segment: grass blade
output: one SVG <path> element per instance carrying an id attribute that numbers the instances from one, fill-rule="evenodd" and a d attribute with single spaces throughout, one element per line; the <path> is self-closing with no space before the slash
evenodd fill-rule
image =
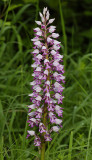
<path id="1" fill-rule="evenodd" d="M 68 156 L 68 160 L 71 160 L 72 149 L 73 139 L 73 131 L 71 131 L 70 137 L 69 150 Z"/>

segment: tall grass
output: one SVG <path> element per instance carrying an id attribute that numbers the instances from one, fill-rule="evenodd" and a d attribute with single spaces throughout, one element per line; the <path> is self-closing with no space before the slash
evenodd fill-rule
<path id="1" fill-rule="evenodd" d="M 38 3 L 38 1 L 30 1 L 30 3 L 22 3 L 20 0 L 20 3 L 15 5 L 14 3 L 10 1 L 4 2 L 3 7 L 7 3 L 6 11 L 2 19 L 0 19 L 0 83 L 0 160 L 38 160 L 39 156 L 38 148 L 34 147 L 33 142 L 33 138 L 29 139 L 26 139 L 27 125 L 27 106 L 30 102 L 29 101 L 28 95 L 31 91 L 30 90 L 29 82 L 32 81 L 32 71 L 31 67 L 32 60 L 32 56 L 30 53 L 32 49 L 32 45 L 30 41 L 33 35 L 34 20 L 38 18 L 38 12 L 41 8 L 44 2 Z M 53 139 L 51 143 L 49 143 L 46 152 L 46 160 L 91 160 L 92 156 L 92 140 L 91 136 L 92 128 L 92 64 L 92 55 L 90 47 L 90 41 L 88 47 L 86 44 L 86 48 L 85 52 L 84 52 L 80 43 L 80 48 L 75 47 L 78 45 L 75 37 L 77 35 L 73 26 L 71 30 L 71 35 L 67 35 L 69 28 L 66 24 L 65 14 L 64 10 L 64 6 L 67 4 L 58 0 L 59 12 L 58 10 L 59 19 L 59 23 L 58 30 L 64 35 L 61 38 L 64 44 L 64 52 L 65 58 L 64 60 L 66 72 L 66 81 L 64 95 L 65 97 L 63 105 L 64 110 L 63 121 L 63 128 L 61 129 L 59 134 L 52 134 Z M 47 5 L 49 6 L 49 2 L 46 0 Z M 51 8 L 51 9 L 53 13 L 53 8 Z M 74 20 L 76 21 L 76 17 Z"/>

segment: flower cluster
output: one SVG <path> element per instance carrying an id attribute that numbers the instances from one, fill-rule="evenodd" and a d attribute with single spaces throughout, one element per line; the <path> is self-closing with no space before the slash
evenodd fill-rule
<path id="1" fill-rule="evenodd" d="M 34 63 L 30 66 L 33 67 L 34 72 L 32 75 L 34 80 L 29 84 L 32 86 L 33 93 L 29 94 L 32 104 L 28 106 L 29 110 L 29 118 L 28 122 L 31 129 L 32 130 L 28 130 L 28 133 L 27 138 L 30 136 L 35 136 L 35 138 L 34 142 L 35 146 L 40 146 L 41 144 L 41 138 L 43 134 L 44 140 L 45 141 L 52 141 L 51 134 L 52 131 L 57 132 L 59 131 L 60 127 L 62 127 L 62 118 L 61 120 L 62 114 L 62 108 L 58 105 L 61 104 L 64 97 L 62 94 L 64 88 L 63 85 L 65 77 L 63 75 L 64 71 L 64 67 L 62 64 L 63 55 L 59 54 L 60 44 L 59 40 L 55 40 L 59 37 L 59 33 L 55 33 L 56 27 L 52 25 L 51 25 L 55 19 L 49 19 L 50 14 L 46 7 L 43 10 L 43 14 L 39 12 L 41 19 L 41 21 L 36 21 L 36 23 L 40 26 L 34 29 L 35 34 L 34 32 L 35 37 L 32 39 L 34 46 L 34 51 L 32 52 L 33 56 Z M 34 127 L 37 126 L 36 128 Z"/>

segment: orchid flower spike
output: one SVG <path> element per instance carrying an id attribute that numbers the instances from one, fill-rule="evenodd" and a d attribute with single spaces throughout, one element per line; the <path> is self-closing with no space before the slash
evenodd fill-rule
<path id="1" fill-rule="evenodd" d="M 37 146 L 41 146 L 42 140 L 42 136 L 44 139 L 44 141 L 50 141 L 52 140 L 51 136 L 51 132 L 59 132 L 59 131 L 62 126 L 62 115 L 63 111 L 60 105 L 62 102 L 64 97 L 62 93 L 64 89 L 63 84 L 65 83 L 64 78 L 65 80 L 65 76 L 63 75 L 64 71 L 64 67 L 62 63 L 63 59 L 63 54 L 62 56 L 59 52 L 60 47 L 61 48 L 60 42 L 56 39 L 59 37 L 59 33 L 55 33 L 56 27 L 52 25 L 52 24 L 55 19 L 56 18 L 50 19 L 49 20 L 50 15 L 48 10 L 47 7 L 43 9 L 43 13 L 39 13 L 40 17 L 41 17 L 41 21 L 34 21 L 37 23 L 38 27 L 34 28 L 34 33 L 35 37 L 32 40 L 34 47 L 33 46 L 34 49 L 32 53 L 34 62 L 31 66 L 33 67 L 34 73 L 32 74 L 33 78 L 33 80 L 34 81 L 30 82 L 31 87 L 33 93 L 29 94 L 31 103 L 28 107 L 29 111 L 28 114 L 29 118 L 28 121 L 30 129 L 29 128 L 27 138 L 30 136 L 34 136 L 34 145 Z M 48 128 L 48 124 L 50 124 L 49 126 Z"/>

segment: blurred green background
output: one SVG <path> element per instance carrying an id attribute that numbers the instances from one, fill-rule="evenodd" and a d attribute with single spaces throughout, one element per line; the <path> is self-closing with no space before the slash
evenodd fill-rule
<path id="1" fill-rule="evenodd" d="M 62 54 L 64 54 L 64 60 L 66 81 L 64 94 L 65 98 L 63 102 L 64 111 L 63 118 L 63 128 L 61 129 L 59 134 L 52 134 L 53 140 L 48 145 L 46 152 L 46 160 L 92 160 L 92 133 L 91 135 L 92 127 L 92 0 L 35 0 L 0 0 L 0 160 L 35 160 L 39 159 L 39 155 L 38 150 L 33 144 L 33 138 L 26 140 L 27 124 L 27 105 L 30 103 L 28 95 L 31 92 L 29 83 L 32 81 L 32 70 L 31 66 L 32 60 L 32 56 L 30 53 L 32 50 L 32 43 L 30 40 L 33 36 L 33 28 L 36 27 L 35 20 L 39 20 L 39 11 L 42 12 L 43 8 L 47 6 L 50 11 L 51 18 L 56 18 L 54 23 L 57 27 L 57 31 L 60 35 L 60 39 L 59 39 L 62 43 Z"/>

